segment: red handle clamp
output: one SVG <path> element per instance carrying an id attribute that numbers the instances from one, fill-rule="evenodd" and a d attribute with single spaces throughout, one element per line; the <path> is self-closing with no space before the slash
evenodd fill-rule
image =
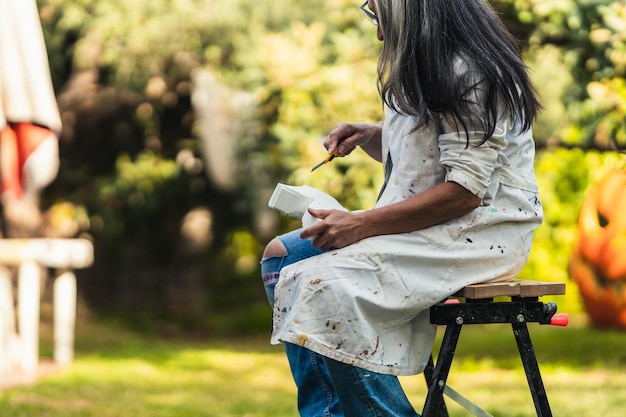
<path id="1" fill-rule="evenodd" d="M 561 313 L 563 314 L 555 314 L 551 319 L 550 324 L 552 325 L 566 327 L 569 323 L 569 318 L 568 314 L 567 314 Z"/>

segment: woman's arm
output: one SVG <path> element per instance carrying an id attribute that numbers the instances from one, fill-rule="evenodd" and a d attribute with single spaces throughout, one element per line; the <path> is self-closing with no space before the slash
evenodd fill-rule
<path id="1" fill-rule="evenodd" d="M 313 246 L 323 249 L 335 249 L 344 247 L 368 237 L 379 235 L 409 232 L 429 227 L 463 215 L 471 211 L 480 205 L 481 199 L 460 185 L 454 182 L 445 182 L 415 196 L 391 205 L 361 212 L 349 213 L 336 210 L 309 210 L 312 215 L 323 220 L 301 232 L 301 238 L 313 238 Z"/>

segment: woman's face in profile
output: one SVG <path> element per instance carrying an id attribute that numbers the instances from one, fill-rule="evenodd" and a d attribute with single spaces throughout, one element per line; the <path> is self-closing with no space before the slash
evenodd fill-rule
<path id="1" fill-rule="evenodd" d="M 377 26 L 377 38 L 379 41 L 383 41 L 384 37 L 381 26 L 380 22 L 379 20 L 379 24 Z M 377 11 L 376 6 L 374 0 L 368 0 L 368 8 L 375 14 L 377 14 Z"/>

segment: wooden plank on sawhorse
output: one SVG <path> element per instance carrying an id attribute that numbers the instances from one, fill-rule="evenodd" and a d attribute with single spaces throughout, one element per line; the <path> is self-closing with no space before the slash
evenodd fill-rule
<path id="1" fill-rule="evenodd" d="M 559 282 L 552 282 L 525 280 L 512 280 L 499 282 L 475 284 L 467 286 L 452 296 L 455 297 L 473 299 L 485 299 L 503 296 L 518 297 L 537 297 L 547 295 L 561 295 L 565 294 L 565 283 Z"/>

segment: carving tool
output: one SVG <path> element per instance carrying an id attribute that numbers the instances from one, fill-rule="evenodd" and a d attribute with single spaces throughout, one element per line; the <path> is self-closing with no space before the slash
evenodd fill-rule
<path id="1" fill-rule="evenodd" d="M 338 149 L 336 149 L 333 153 L 328 155 L 324 160 L 312 168 L 311 171 L 312 172 L 324 165 L 328 163 L 334 159 L 338 154 Z"/>

